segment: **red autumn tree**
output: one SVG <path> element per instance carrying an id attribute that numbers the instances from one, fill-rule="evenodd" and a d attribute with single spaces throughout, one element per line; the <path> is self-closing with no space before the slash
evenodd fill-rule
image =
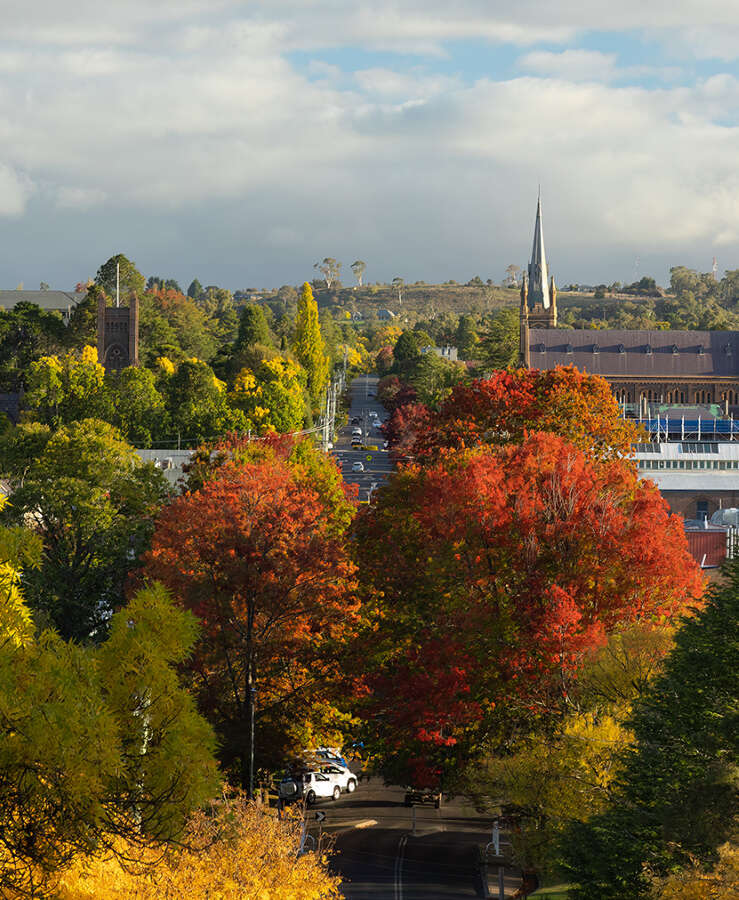
<path id="1" fill-rule="evenodd" d="M 544 431 L 558 434 L 595 457 L 612 458 L 628 452 L 632 443 L 639 438 L 634 425 L 619 416 L 618 407 L 607 382 L 602 377 L 585 374 L 572 367 L 558 367 L 551 370 L 524 369 L 496 371 L 490 378 L 456 385 L 437 411 L 430 411 L 427 427 L 416 436 L 407 452 L 419 461 L 433 461 L 447 448 L 457 449 L 485 444 L 496 446 L 520 442 L 527 431 Z"/>
<path id="2" fill-rule="evenodd" d="M 331 533 L 342 534 L 350 524 L 356 510 L 357 487 L 346 483 L 334 458 L 322 452 L 311 438 L 300 438 L 287 434 L 270 434 L 261 438 L 252 438 L 236 434 L 228 434 L 224 438 L 205 444 L 196 450 L 187 469 L 187 486 L 191 491 L 198 490 L 206 482 L 218 477 L 222 467 L 261 461 L 265 462 L 278 461 L 286 465 L 298 483 L 316 491 Z"/>
<path id="3" fill-rule="evenodd" d="M 145 577 L 162 581 L 201 621 L 202 631 L 191 669 L 201 708 L 210 717 L 219 734 L 225 764 L 236 770 L 243 786 L 248 786 L 250 736 L 253 716 L 257 717 L 258 757 L 274 764 L 286 747 L 285 728 L 305 717 L 312 701 L 325 699 L 327 685 L 336 675 L 335 644 L 354 626 L 359 606 L 354 594 L 354 566 L 348 559 L 341 538 L 320 497 L 284 460 L 268 454 L 251 462 L 226 462 L 199 490 L 176 499 L 160 515 L 145 564 Z"/>
<path id="4" fill-rule="evenodd" d="M 392 448 L 393 455 L 397 458 L 411 452 L 420 434 L 426 432 L 430 418 L 430 411 L 423 403 L 411 402 L 396 407 L 389 418 L 383 426 L 383 433 Z"/>
<path id="5" fill-rule="evenodd" d="M 654 485 L 638 480 L 634 466 L 625 460 L 596 460 L 555 434 L 534 433 L 512 446 L 446 452 L 437 463 L 424 467 L 410 465 L 395 475 L 357 522 L 357 544 L 361 572 L 371 573 L 375 602 L 367 676 L 362 680 L 368 719 L 374 725 L 379 748 L 395 778 L 409 770 L 445 772 L 500 726 L 503 710 L 507 723 L 553 712 L 565 700 L 583 654 L 604 640 L 606 633 L 636 619 L 661 624 L 671 621 L 701 594 L 701 575 L 688 553 L 680 518 L 670 516 Z"/>

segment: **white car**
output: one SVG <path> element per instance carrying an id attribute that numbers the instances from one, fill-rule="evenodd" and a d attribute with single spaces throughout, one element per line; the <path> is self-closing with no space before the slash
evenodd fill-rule
<path id="1" fill-rule="evenodd" d="M 317 767 L 308 771 L 298 772 L 287 776 L 280 781 L 278 788 L 278 797 L 284 801 L 292 801 L 304 798 L 309 805 L 322 798 L 338 800 L 343 790 L 349 794 L 356 789 L 357 783 L 356 778 L 351 771 L 336 764 Z"/>
<path id="2" fill-rule="evenodd" d="M 364 472 L 364 464 L 360 461 L 355 461 L 352 465 L 352 472 Z"/>
<path id="3" fill-rule="evenodd" d="M 359 427 L 354 427 L 352 431 L 352 435 L 358 436 L 362 437 L 362 429 Z"/>

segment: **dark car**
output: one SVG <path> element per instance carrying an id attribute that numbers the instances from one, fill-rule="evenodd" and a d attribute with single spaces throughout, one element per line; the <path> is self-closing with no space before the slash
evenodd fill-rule
<path id="1" fill-rule="evenodd" d="M 420 788 L 414 788 L 408 787 L 406 790 L 404 801 L 405 807 L 410 807 L 416 803 L 420 804 L 429 803 L 433 803 L 435 809 L 439 809 L 441 805 L 442 794 L 439 790 Z"/>

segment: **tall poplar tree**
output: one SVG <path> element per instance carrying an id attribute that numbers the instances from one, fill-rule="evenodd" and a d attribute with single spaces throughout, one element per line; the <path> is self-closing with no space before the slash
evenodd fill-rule
<path id="1" fill-rule="evenodd" d="M 314 409 L 318 408 L 323 391 L 328 381 L 329 363 L 320 329 L 317 304 L 314 298 L 310 284 L 305 281 L 298 302 L 294 348 L 297 357 L 307 372 L 309 392 Z"/>

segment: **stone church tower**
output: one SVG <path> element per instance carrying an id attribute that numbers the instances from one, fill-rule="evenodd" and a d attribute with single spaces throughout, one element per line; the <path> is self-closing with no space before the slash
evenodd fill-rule
<path id="1" fill-rule="evenodd" d="M 541 206 L 541 200 L 539 195 L 537 208 L 532 252 L 526 275 L 522 278 L 520 317 L 521 334 L 520 339 L 520 363 L 530 366 L 529 342 L 528 335 L 529 328 L 555 328 L 557 324 L 556 288 L 553 277 L 549 276 L 544 245 Z"/>
<path id="2" fill-rule="evenodd" d="M 105 296 L 100 296 L 98 302 L 97 332 L 98 342 L 98 359 L 107 371 L 118 371 L 129 366 L 138 366 L 139 300 L 134 294 L 130 299 L 128 307 L 106 307 Z"/>

